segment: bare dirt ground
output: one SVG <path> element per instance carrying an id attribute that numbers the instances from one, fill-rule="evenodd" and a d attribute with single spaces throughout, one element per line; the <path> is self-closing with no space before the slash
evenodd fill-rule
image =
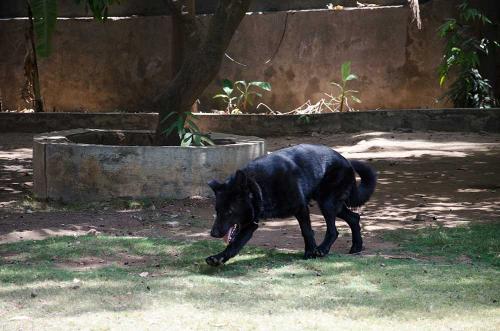
<path id="1" fill-rule="evenodd" d="M 379 181 L 376 193 L 370 202 L 360 209 L 365 243 L 365 253 L 371 254 L 395 247 L 395 243 L 383 241 L 382 234 L 395 229 L 408 229 L 439 224 L 451 226 L 467 222 L 500 221 L 500 135 L 480 134 L 401 132 L 369 132 L 360 134 L 323 135 L 270 138 L 266 140 L 269 151 L 301 143 L 319 143 L 333 147 L 347 157 L 368 160 L 379 171 Z M 135 210 L 113 202 L 109 202 L 79 206 L 63 206 L 52 203 L 47 204 L 34 202 L 31 198 L 32 179 L 31 148 L 32 134 L 0 134 L 0 244 L 22 240 L 42 239 L 60 235 L 75 235 L 99 233 L 120 236 L 148 236 L 190 240 L 207 238 L 213 217 L 213 201 L 209 199 L 188 199 L 180 201 L 155 201 L 146 208 Z M 302 249 L 303 243 L 296 220 L 292 219 L 265 220 L 249 244 L 290 250 Z M 335 252 L 346 253 L 350 246 L 350 231 L 342 220 L 338 220 L 340 236 L 333 248 Z M 323 238 L 324 222 L 317 208 L 312 207 L 312 219 L 318 243 Z"/>

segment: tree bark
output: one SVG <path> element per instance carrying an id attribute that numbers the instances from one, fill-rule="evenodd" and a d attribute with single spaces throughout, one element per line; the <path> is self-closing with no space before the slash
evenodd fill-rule
<path id="1" fill-rule="evenodd" d="M 168 137 L 164 132 L 181 115 L 190 111 L 191 107 L 208 85 L 215 77 L 219 70 L 225 52 L 236 30 L 249 7 L 251 0 L 220 0 L 215 13 L 211 18 L 206 32 L 202 34 L 199 29 L 193 27 L 193 21 L 188 17 L 184 17 L 182 23 L 187 33 L 187 40 L 186 49 L 180 69 L 167 87 L 166 91 L 155 102 L 159 112 L 159 121 L 157 126 L 155 140 L 157 145 L 179 145 L 180 140 L 175 129 Z M 178 116 L 170 116 L 167 120 L 162 121 L 170 112 L 175 112 Z"/>
<path id="2" fill-rule="evenodd" d="M 29 27 L 29 31 L 28 33 L 31 51 L 31 59 L 32 64 L 30 73 L 27 73 L 27 78 L 29 74 L 29 76 L 33 90 L 33 108 L 35 112 L 44 112 L 43 100 L 41 94 L 38 65 L 36 48 L 35 45 L 34 27 L 32 10 L 29 1 L 27 3 L 28 9 Z"/>

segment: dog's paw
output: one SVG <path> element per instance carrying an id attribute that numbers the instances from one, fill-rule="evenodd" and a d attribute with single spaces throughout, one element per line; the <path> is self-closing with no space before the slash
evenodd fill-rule
<path id="1" fill-rule="evenodd" d="M 219 266 L 225 263 L 224 258 L 225 257 L 215 255 L 214 256 L 210 256 L 205 259 L 206 263 L 211 266 Z"/>
<path id="2" fill-rule="evenodd" d="M 350 248 L 349 254 L 360 254 L 364 247 L 361 245 L 352 245 L 351 250 Z"/>
<path id="3" fill-rule="evenodd" d="M 304 259 L 312 259 L 316 258 L 315 251 L 316 250 L 306 250 L 304 254 Z"/>
<path id="4" fill-rule="evenodd" d="M 314 250 L 314 253 L 316 257 L 320 257 L 320 258 L 325 256 L 330 252 L 324 248 L 320 246 L 318 247 Z"/>

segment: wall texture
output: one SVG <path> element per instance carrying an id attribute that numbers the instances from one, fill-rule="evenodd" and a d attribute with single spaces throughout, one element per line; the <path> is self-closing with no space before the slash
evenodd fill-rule
<path id="1" fill-rule="evenodd" d="M 436 35 L 436 30 L 445 18 L 450 16 L 457 0 L 435 0 L 422 5 L 423 29 L 417 30 L 406 7 L 388 7 L 372 9 L 348 9 L 341 11 L 322 10 L 291 12 L 271 12 L 247 15 L 237 32 L 228 51 L 229 56 L 247 65 L 243 66 L 226 59 L 217 78 L 201 98 L 201 110 L 213 109 L 211 96 L 215 94 L 221 78 L 252 80 L 266 80 L 272 83 L 273 91 L 262 100 L 274 109 L 283 112 L 299 106 L 309 99 L 316 102 L 326 92 L 331 92 L 330 80 L 339 80 L 340 64 L 345 61 L 352 61 L 352 70 L 361 78 L 351 86 L 360 91 L 361 109 L 394 108 L 423 108 L 445 106 L 435 101 L 443 93 L 437 84 L 436 69 L 441 57 L 442 42 Z M 47 111 L 148 111 L 152 102 L 160 93 L 172 76 L 171 55 L 171 22 L 169 16 L 135 16 L 118 18 L 101 23 L 86 19 L 59 19 L 54 37 L 54 52 L 51 57 L 40 61 L 42 91 Z M 23 63 L 26 42 L 24 37 L 27 24 L 26 19 L 2 19 L 0 23 L 0 95 L 4 109 L 21 109 L 27 106 L 20 96 L 24 80 Z M 136 1 L 129 1 L 132 9 L 147 8 Z M 285 34 L 281 47 L 277 48 L 284 30 Z M 277 52 L 273 59 L 266 63 Z"/>
<path id="2" fill-rule="evenodd" d="M 250 7 L 250 11 L 268 11 L 291 10 L 316 9 L 325 9 L 328 4 L 348 6 L 356 6 L 356 0 L 253 0 Z M 127 0 L 109 7 L 109 16 L 130 16 L 134 15 L 147 16 L 153 16 L 170 14 L 164 0 Z M 16 0 L 0 0 L 0 18 L 24 17 L 27 16 L 27 9 L 24 1 Z M 89 11 L 83 5 L 75 3 L 75 0 L 58 0 L 58 12 L 61 17 L 78 17 L 89 16 Z M 196 9 L 199 14 L 213 13 L 218 0 L 196 0 Z M 406 4 L 408 0 L 369 0 L 364 2 L 381 5 L 399 5 Z"/>
<path id="3" fill-rule="evenodd" d="M 301 120 L 300 115 L 261 115 L 257 114 L 237 115 L 198 114 L 198 123 L 202 132 L 221 132 L 233 134 L 251 135 L 260 137 L 293 135 L 300 134 L 311 134 L 315 132 L 332 133 L 359 132 L 372 130 L 383 131 L 403 130 L 457 132 L 483 132 L 500 133 L 500 108 L 484 110 L 472 109 L 418 109 L 414 110 L 368 111 L 345 113 L 337 113 L 317 114 L 309 116 L 309 121 Z M 0 113 L 0 132 L 30 132 L 37 133 L 82 128 L 105 129 L 138 130 L 154 130 L 158 122 L 158 114 L 154 113 L 48 113 Z"/>

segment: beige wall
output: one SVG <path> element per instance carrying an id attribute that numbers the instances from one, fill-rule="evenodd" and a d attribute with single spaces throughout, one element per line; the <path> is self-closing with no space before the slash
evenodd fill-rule
<path id="1" fill-rule="evenodd" d="M 352 60 L 352 70 L 361 78 L 351 86 L 360 91 L 361 109 L 392 108 L 415 108 L 436 107 L 435 99 L 442 93 L 437 83 L 436 68 L 440 60 L 442 43 L 436 35 L 436 29 L 449 14 L 455 1 L 440 1 L 425 4 L 422 9 L 424 29 L 418 32 L 406 8 L 360 9 L 340 11 L 303 11 L 288 14 L 286 34 L 278 53 L 271 63 L 264 63 L 274 52 L 281 36 L 287 14 L 283 12 L 247 15 L 237 32 L 228 51 L 231 56 L 249 66 L 243 67 L 225 59 L 218 78 L 271 81 L 274 91 L 263 100 L 275 110 L 285 111 L 298 106 L 308 99 L 316 100 L 330 90 L 329 81 L 339 78 L 340 65 L 343 61 Z M 171 76 L 170 19 L 167 15 L 127 18 L 100 23 L 84 19 L 71 19 L 59 20 L 54 38 L 54 54 L 48 59 L 42 60 L 40 64 L 42 91 L 47 109 L 59 111 L 85 110 L 92 111 L 147 111 L 150 103 L 163 89 Z M 26 20 L 0 20 L 0 87 L 4 108 L 22 108 L 26 106 L 20 98 L 20 90 L 23 83 L 24 34 Z M 209 110 L 212 96 L 218 87 L 215 81 L 201 99 L 201 108 Z"/>

